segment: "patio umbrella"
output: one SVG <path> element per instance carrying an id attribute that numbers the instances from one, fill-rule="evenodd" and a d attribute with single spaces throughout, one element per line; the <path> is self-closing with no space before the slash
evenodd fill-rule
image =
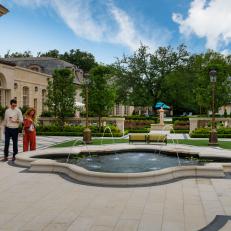
<path id="1" fill-rule="evenodd" d="M 164 103 L 160 101 L 158 101 L 154 107 L 154 109 L 161 109 L 161 108 L 165 110 L 169 110 L 171 108 L 169 106 Z"/>

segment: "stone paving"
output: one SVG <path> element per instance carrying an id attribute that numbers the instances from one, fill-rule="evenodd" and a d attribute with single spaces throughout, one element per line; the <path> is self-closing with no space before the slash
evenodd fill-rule
<path id="1" fill-rule="evenodd" d="M 47 173 L 29 173 L 26 168 L 15 167 L 10 160 L 9 162 L 0 162 L 0 231 L 30 231 L 34 230 L 53 231 L 131 231 L 193 231 L 202 229 L 215 219 L 216 215 L 231 215 L 231 179 L 212 179 L 206 178 L 184 179 L 171 183 L 161 185 L 142 187 L 105 187 L 85 185 L 73 181 L 62 175 Z M 73 137 L 37 137 L 38 148 L 42 149 L 57 143 L 69 140 L 76 139 Z M 231 222 L 230 220 L 219 230 L 224 231 L 231 231 Z M 0 143 L 1 154 L 2 156 L 3 143 Z M 21 151 L 21 136 L 19 150 Z"/>
<path id="2" fill-rule="evenodd" d="M 186 179 L 171 183 L 157 186 L 120 188 L 90 186 L 77 183 L 68 180 L 57 174 L 39 173 L 29 173 L 25 169 L 10 165 L 11 163 L 6 163 L 0 162 L 0 231 L 32 230 L 57 231 L 61 230 L 76 231 L 166 231 L 185 231 L 198 230 L 204 227 L 212 221 L 216 215 L 231 215 L 231 179 Z M 230 221 L 220 230 L 230 230 Z"/>
<path id="3" fill-rule="evenodd" d="M 36 139 L 37 145 L 37 149 L 44 149 L 53 145 L 67 141 L 74 140 L 74 139 L 78 139 L 80 137 L 76 137 L 60 136 L 37 136 Z M 20 133 L 18 143 L 19 153 L 23 151 L 23 147 L 22 136 Z M 3 156 L 4 150 L 4 142 L 2 139 L 0 142 L 0 157 Z M 11 140 L 9 152 L 10 152 L 9 155 L 12 155 L 13 149 L 13 147 L 12 140 Z"/>

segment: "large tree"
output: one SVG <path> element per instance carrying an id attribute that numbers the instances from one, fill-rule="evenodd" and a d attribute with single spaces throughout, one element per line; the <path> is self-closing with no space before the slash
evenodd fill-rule
<path id="1" fill-rule="evenodd" d="M 210 50 L 206 52 L 207 53 L 192 56 L 190 62 L 190 72 L 194 75 L 196 79 L 196 83 L 193 90 L 195 91 L 195 99 L 202 112 L 206 112 L 211 109 L 212 95 L 212 86 L 210 82 L 209 73 L 210 70 L 215 69 L 217 72 L 216 93 L 215 102 L 215 107 L 217 111 L 219 107 L 230 102 L 231 98 L 230 92 L 231 90 L 231 86 L 228 77 L 231 73 L 231 67 L 229 61 L 227 57 L 219 53 Z"/>
<path id="2" fill-rule="evenodd" d="M 86 73 L 88 73 L 91 69 L 97 65 L 95 58 L 91 53 L 87 52 L 80 51 L 79 49 L 72 49 L 68 52 L 66 52 L 60 56 L 60 58 L 75 65 L 80 68 Z"/>
<path id="3" fill-rule="evenodd" d="M 177 70 L 177 69 L 187 65 L 188 58 L 189 56 L 184 45 L 179 46 L 176 51 L 169 47 L 160 47 L 153 53 L 148 52 L 148 47 L 141 45 L 139 49 L 131 56 L 125 56 L 117 61 L 115 65 L 118 71 L 117 76 L 117 84 L 122 83 L 122 87 L 117 90 L 118 94 L 117 100 L 122 100 L 124 94 L 126 96 L 126 100 L 134 105 L 139 106 L 151 106 L 159 99 L 161 91 L 161 86 L 165 76 L 171 72 Z"/>
<path id="4" fill-rule="evenodd" d="M 74 83 L 73 84 L 74 78 L 73 74 L 70 70 L 66 69 L 56 69 L 53 74 L 53 79 L 49 80 L 47 90 L 48 94 L 47 97 L 47 101 L 46 103 L 49 109 L 49 111 L 53 112 L 55 116 L 59 119 L 59 123 L 63 129 L 65 117 L 68 115 L 73 114 L 74 114 L 76 108 L 75 107 L 75 103 L 76 87 Z"/>
<path id="5" fill-rule="evenodd" d="M 101 127 L 101 118 L 104 116 L 108 116 L 115 103 L 115 88 L 113 84 L 112 78 L 113 74 L 112 75 L 112 70 L 113 69 L 108 66 L 99 65 L 91 70 L 90 73 L 89 77 L 90 81 L 88 87 L 88 100 L 89 110 L 90 114 L 94 115 L 98 117 L 98 122 L 99 130 Z M 86 96 L 83 91 L 83 96 L 86 100 Z"/>

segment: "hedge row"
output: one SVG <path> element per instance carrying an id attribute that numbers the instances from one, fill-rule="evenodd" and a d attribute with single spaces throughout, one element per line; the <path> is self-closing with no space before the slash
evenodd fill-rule
<path id="1" fill-rule="evenodd" d="M 145 116 L 134 115 L 130 116 L 125 116 L 125 120 L 151 120 L 155 121 L 156 124 L 159 119 L 159 117 L 149 116 Z"/>
<path id="2" fill-rule="evenodd" d="M 185 129 L 179 130 L 175 129 L 177 130 L 174 129 L 173 131 L 173 129 L 169 132 L 172 133 L 189 133 L 189 129 Z"/>
<path id="3" fill-rule="evenodd" d="M 85 128 L 85 126 L 77 125 L 65 125 L 62 131 L 61 128 L 62 127 L 55 125 L 48 125 L 44 126 L 37 126 L 36 129 L 37 133 L 42 132 L 56 132 L 54 133 L 64 132 L 77 133 L 82 134 L 82 133 Z M 110 128 L 113 133 L 120 133 L 120 130 L 115 126 L 113 125 L 109 125 Z M 96 126 L 90 126 L 89 128 L 91 129 L 92 133 L 99 133 L 98 127 Z M 106 127 L 102 127 L 100 132 L 103 132 L 105 128 Z M 108 129 L 105 131 L 108 132 Z"/>
<path id="4" fill-rule="evenodd" d="M 37 135 L 46 136 L 83 136 L 83 133 L 73 132 L 37 132 Z M 102 137 L 103 135 L 103 133 L 92 133 L 92 137 Z M 113 137 L 120 137 L 124 134 L 120 133 L 113 133 Z M 104 133 L 104 137 L 110 137 L 112 136 L 111 133 Z"/>
<path id="5" fill-rule="evenodd" d="M 182 116 L 178 117 L 172 117 L 172 122 L 174 123 L 176 121 L 189 121 L 189 117 L 187 116 Z"/>
<path id="6" fill-rule="evenodd" d="M 199 134 L 193 133 L 191 133 L 190 136 L 192 138 L 209 138 L 209 134 L 197 133 Z M 217 134 L 217 137 L 220 138 L 231 138 L 231 134 Z"/>
<path id="7" fill-rule="evenodd" d="M 129 133 L 148 133 L 150 130 L 150 128 L 129 128 L 131 129 L 127 129 L 125 130 Z"/>

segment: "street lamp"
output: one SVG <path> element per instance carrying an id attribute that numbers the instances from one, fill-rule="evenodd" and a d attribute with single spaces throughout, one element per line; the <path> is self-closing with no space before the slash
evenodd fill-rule
<path id="1" fill-rule="evenodd" d="M 83 132 L 83 139 L 84 143 L 89 144 L 91 143 L 91 131 L 89 127 L 88 126 L 88 89 L 90 81 L 90 80 L 87 74 L 84 75 L 85 79 L 84 77 L 84 82 L 86 94 L 86 100 L 85 104 L 86 110 L 86 123 L 85 128 Z"/>
<path id="2" fill-rule="evenodd" d="M 217 73 L 216 70 L 212 70 L 209 72 L 210 80 L 210 81 L 212 85 L 212 128 L 210 134 L 209 141 L 209 145 L 212 146 L 217 146 L 218 144 L 217 133 L 215 123 L 215 86 L 217 77 Z"/>

